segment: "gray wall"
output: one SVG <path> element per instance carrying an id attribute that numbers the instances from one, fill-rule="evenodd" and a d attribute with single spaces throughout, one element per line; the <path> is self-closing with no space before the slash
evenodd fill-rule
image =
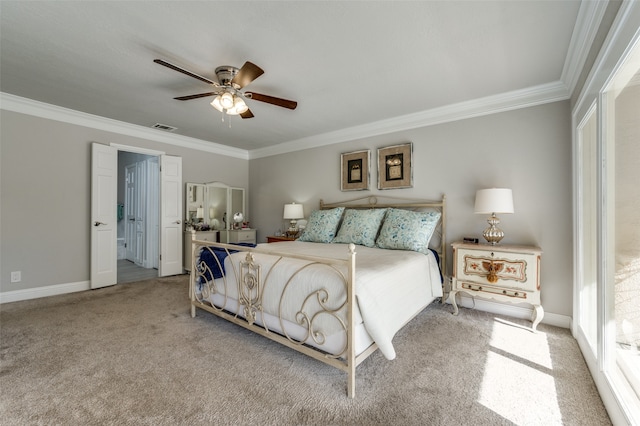
<path id="1" fill-rule="evenodd" d="M 307 214 L 318 205 L 320 199 L 330 202 L 379 193 L 392 196 L 433 199 L 445 193 L 448 201 L 448 243 L 466 236 L 479 236 L 487 225 L 485 217 L 472 213 L 476 189 L 496 186 L 513 188 L 516 214 L 501 216 L 501 227 L 507 233 L 503 243 L 536 244 L 544 250 L 542 268 L 542 303 L 547 312 L 570 316 L 572 312 L 571 121 L 568 101 L 555 103 L 296 152 L 247 161 L 1 110 L 0 217 L 0 292 L 89 280 L 90 246 L 90 142 L 117 143 L 162 151 L 183 157 L 183 182 L 221 181 L 230 185 L 248 188 L 248 216 L 261 241 L 285 225 L 282 219 L 283 204 L 293 201 L 303 203 Z M 404 142 L 414 143 L 414 188 L 384 191 L 377 191 L 376 149 Z M 340 153 L 362 149 L 372 150 L 371 191 L 340 192 Z M 10 271 L 22 270 L 22 283 L 10 284 Z"/>
<path id="2" fill-rule="evenodd" d="M 181 156 L 183 163 L 183 181 L 202 182 L 221 181 L 233 186 L 248 187 L 248 161 L 170 145 L 148 140 L 3 110 L 0 110 L 0 151 L 0 292 L 87 281 L 90 279 L 90 142 L 120 144 L 162 151 L 169 155 Z M 10 283 L 10 271 L 22 271 L 22 283 Z"/>
<path id="3" fill-rule="evenodd" d="M 447 241 L 452 242 L 466 236 L 480 237 L 487 225 L 485 216 L 473 214 L 475 190 L 489 187 L 508 187 L 513 189 L 515 214 L 499 216 L 506 235 L 503 243 L 539 245 L 543 250 L 542 275 L 542 304 L 547 312 L 572 316 L 572 226 L 570 105 L 568 101 L 560 102 L 370 138 L 281 155 L 250 160 L 250 203 L 254 207 L 251 222 L 258 230 L 258 241 L 265 241 L 267 236 L 284 227 L 282 216 L 284 204 L 293 201 L 304 204 L 306 216 L 316 208 L 320 199 L 332 202 L 378 193 L 399 197 L 434 199 L 445 193 L 448 201 Z M 411 141 L 414 146 L 414 188 L 377 191 L 376 149 L 383 147 Z M 340 153 L 368 149 L 372 150 L 371 191 L 340 192 Z M 448 272 L 452 263 L 449 255 Z"/>

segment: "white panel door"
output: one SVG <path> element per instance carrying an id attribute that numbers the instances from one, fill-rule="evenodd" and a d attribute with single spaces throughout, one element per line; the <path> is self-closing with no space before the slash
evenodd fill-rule
<path id="1" fill-rule="evenodd" d="M 125 167 L 126 188 L 125 197 L 125 233 L 126 255 L 126 259 L 132 262 L 135 262 L 136 250 L 136 242 L 135 238 L 136 234 L 136 202 L 135 191 L 137 182 L 136 177 L 136 167 L 134 163 Z"/>
<path id="2" fill-rule="evenodd" d="M 175 157 L 162 155 L 160 172 L 161 176 L 161 188 L 160 201 L 161 205 L 160 226 L 160 260 L 159 275 L 162 276 L 174 275 L 183 273 L 182 254 L 182 163 L 181 157 Z"/>
<path id="3" fill-rule="evenodd" d="M 91 288 L 98 288 L 116 284 L 117 280 L 117 223 L 116 219 L 117 207 L 117 149 L 109 146 L 92 143 L 92 164 L 91 227 Z"/>
<path id="4" fill-rule="evenodd" d="M 146 244 L 146 223 L 147 209 L 146 200 L 147 184 L 146 167 L 147 163 L 144 161 L 136 162 L 135 209 L 136 233 L 135 265 L 143 267 L 146 261 L 146 255 L 147 251 Z"/>

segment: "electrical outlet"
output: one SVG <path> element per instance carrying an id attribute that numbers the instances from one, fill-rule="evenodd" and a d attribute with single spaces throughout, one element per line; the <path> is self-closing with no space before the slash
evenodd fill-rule
<path id="1" fill-rule="evenodd" d="M 12 272 L 11 273 L 11 281 L 12 283 L 16 283 L 21 281 L 21 271 L 14 271 Z"/>

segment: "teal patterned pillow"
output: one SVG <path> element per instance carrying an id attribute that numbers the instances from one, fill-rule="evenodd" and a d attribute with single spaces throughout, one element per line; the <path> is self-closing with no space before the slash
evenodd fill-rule
<path id="1" fill-rule="evenodd" d="M 332 242 L 337 243 L 352 243 L 369 247 L 374 247 L 376 238 L 387 209 L 377 209 L 363 210 L 347 209 L 343 220 L 337 235 Z"/>
<path id="2" fill-rule="evenodd" d="M 388 211 L 379 235 L 376 241 L 376 245 L 380 248 L 389 249 L 410 250 L 428 254 L 428 245 L 437 224 L 442 213 L 436 211 L 424 212 L 416 212 L 405 210 L 391 208 Z"/>
<path id="3" fill-rule="evenodd" d="M 334 239 L 344 208 L 343 206 L 328 210 L 317 210 L 312 212 L 307 223 L 307 225 L 302 234 L 298 239 L 300 241 L 312 242 L 329 243 Z"/>

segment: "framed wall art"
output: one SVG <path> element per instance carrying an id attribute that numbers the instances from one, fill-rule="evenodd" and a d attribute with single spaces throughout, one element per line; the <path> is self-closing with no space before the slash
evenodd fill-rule
<path id="1" fill-rule="evenodd" d="M 370 150 L 364 150 L 360 151 L 352 152 L 341 154 L 341 191 L 364 190 L 368 190 L 370 177 L 369 169 L 370 159 Z"/>
<path id="2" fill-rule="evenodd" d="M 391 146 L 378 149 L 378 189 L 388 189 L 409 188 L 413 186 L 412 163 L 412 142 L 399 145 Z"/>

